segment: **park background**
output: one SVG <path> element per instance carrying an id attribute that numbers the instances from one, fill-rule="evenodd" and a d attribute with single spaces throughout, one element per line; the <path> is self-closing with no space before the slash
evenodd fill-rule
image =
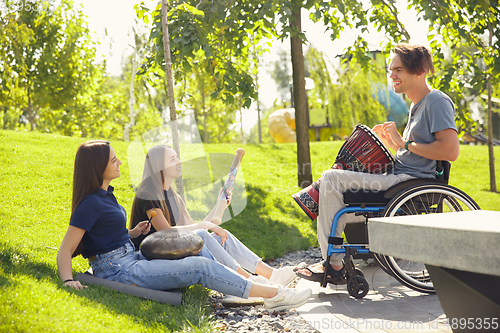
<path id="1" fill-rule="evenodd" d="M 79 144 L 90 139 L 108 139 L 124 163 L 121 177 L 114 182 L 117 198 L 129 214 L 134 190 L 128 167 L 128 147 L 146 132 L 169 122 L 164 73 L 158 68 L 132 79 L 132 53 L 147 55 L 149 29 L 133 22 L 133 2 L 110 2 L 111 7 L 95 1 L 84 1 L 86 18 L 73 9 L 83 2 L 51 1 L 55 15 L 41 16 L 25 7 L 21 11 L 10 1 L 2 1 L 0 43 L 1 47 L 0 144 L 1 177 L 0 230 L 0 280 L 2 303 L 0 307 L 0 331 L 149 331 L 217 331 L 206 303 L 207 290 L 194 287 L 184 291 L 184 304 L 178 309 L 96 287 L 79 292 L 63 288 L 57 276 L 55 257 L 69 220 L 74 155 Z M 206 153 L 233 153 L 240 146 L 247 151 L 242 165 L 248 202 L 244 211 L 223 225 L 265 260 L 279 257 L 285 253 L 317 245 L 314 223 L 309 220 L 290 197 L 301 189 L 297 184 L 297 145 L 293 143 L 276 144 L 266 131 L 268 115 L 291 104 L 289 86 L 292 73 L 288 40 L 270 36 L 260 41 L 262 59 L 255 62 L 250 49 L 240 50 L 245 56 L 240 66 L 259 79 L 259 99 L 254 92 L 236 91 L 231 102 L 227 90 L 214 99 L 209 97 L 218 89 L 210 83 L 210 69 L 203 68 L 206 54 L 194 53 L 197 72 L 183 66 L 174 68 L 179 75 L 175 87 L 178 116 L 196 113 L 198 133 Z M 302 9 L 305 34 L 304 53 L 310 77 L 315 79 L 315 88 L 308 92 L 311 110 L 321 108 L 322 101 L 330 101 L 328 110 L 335 132 L 329 141 L 309 142 L 313 177 L 318 178 L 323 170 L 331 166 L 342 143 L 340 139 L 352 131 L 353 120 L 372 125 L 386 119 L 388 111 L 372 96 L 373 77 L 383 77 L 377 69 L 369 70 L 361 55 L 377 49 L 388 59 L 390 46 L 397 41 L 393 34 L 372 25 L 364 36 L 366 45 L 356 37 L 363 28 L 339 30 L 339 38 L 331 40 L 322 23 L 314 23 L 308 17 L 315 7 Z M 491 84 L 492 98 L 499 97 L 498 72 L 498 37 L 488 46 L 488 21 L 499 19 L 497 2 L 478 1 L 471 7 L 477 26 L 462 27 L 463 21 L 453 16 L 459 24 L 455 30 L 444 20 L 427 19 L 448 30 L 439 35 L 427 23 L 415 20 L 429 14 L 416 5 L 407 10 L 408 3 L 399 1 L 393 6 L 402 14 L 397 17 L 407 28 L 411 41 L 430 45 L 436 58 L 438 72 L 430 83 L 452 96 L 457 104 L 457 122 L 463 139 L 480 138 L 489 130 L 487 116 L 487 83 Z M 452 164 L 451 184 L 465 191 L 484 209 L 500 209 L 500 196 L 491 190 L 491 153 L 486 145 L 462 145 L 460 159 Z M 97 22 L 120 21 L 127 24 L 106 33 L 89 19 L 98 11 Z M 466 38 L 452 41 L 446 38 L 467 31 L 485 41 L 483 49 Z M 257 99 L 261 105 L 262 145 L 259 141 L 255 118 Z M 84 272 L 89 266 L 81 257 L 74 260 L 74 272 Z M 340 66 L 339 56 L 350 53 L 349 71 Z M 208 211 L 212 203 L 189 207 L 198 214 Z M 133 126 L 129 126 L 129 141 L 125 140 L 125 130 L 131 122 L 130 109 L 135 113 Z M 382 13 L 372 15 L 386 18 L 392 14 Z M 251 101 L 247 112 L 241 104 Z M 231 54 L 234 63 L 241 59 Z M 24 24 L 18 17 L 26 14 Z M 498 157 L 499 147 L 492 149 Z M 207 83 L 202 90 L 198 84 Z M 287 17 L 286 11 L 277 14 Z"/>

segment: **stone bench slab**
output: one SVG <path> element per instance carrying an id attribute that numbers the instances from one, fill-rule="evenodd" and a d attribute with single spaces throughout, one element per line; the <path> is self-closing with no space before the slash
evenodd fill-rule
<path id="1" fill-rule="evenodd" d="M 479 210 L 471 211 L 423 215 L 371 218 L 368 224 L 370 251 L 408 260 L 432 265 L 490 275 L 500 276 L 500 212 Z"/>

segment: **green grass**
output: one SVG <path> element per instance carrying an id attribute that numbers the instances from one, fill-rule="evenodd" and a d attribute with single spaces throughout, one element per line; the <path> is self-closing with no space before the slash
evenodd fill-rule
<path id="1" fill-rule="evenodd" d="M 0 332 L 62 332 L 71 331 L 106 332 L 215 331 L 214 324 L 206 298 L 209 291 L 196 285 L 183 291 L 183 305 L 176 307 L 140 299 L 95 286 L 83 291 L 70 290 L 63 287 L 57 275 L 56 258 L 57 249 L 67 228 L 70 214 L 72 174 L 75 151 L 83 139 L 41 134 L 0 131 L 0 238 Z M 315 226 L 292 200 L 291 195 L 299 190 L 297 183 L 296 144 L 244 145 L 225 145 L 205 145 L 205 152 L 234 154 L 236 148 L 242 146 L 246 152 L 242 165 L 247 195 L 247 205 L 241 213 L 223 225 L 260 256 L 266 259 L 278 257 L 288 252 L 317 245 Z M 487 146 L 462 146 L 460 159 L 452 165 L 451 184 L 463 190 L 478 202 L 482 209 L 500 210 L 500 194 L 488 192 L 489 186 Z M 112 145 L 123 164 L 121 177 L 113 182 L 117 198 L 129 214 L 134 192 L 128 170 L 127 143 L 113 140 Z M 311 143 L 311 151 L 314 179 L 320 177 L 322 171 L 330 167 L 340 146 L 340 142 Z M 194 216 L 206 214 L 212 204 L 199 204 L 194 197 L 191 207 Z M 74 273 L 86 271 L 89 266 L 82 257 L 73 259 Z M 495 147 L 497 162 L 500 157 L 500 147 Z M 500 171 L 500 162 L 495 167 Z"/>

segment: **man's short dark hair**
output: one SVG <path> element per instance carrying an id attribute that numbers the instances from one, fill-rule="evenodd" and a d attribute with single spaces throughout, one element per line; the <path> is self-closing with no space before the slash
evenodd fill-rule
<path id="1" fill-rule="evenodd" d="M 395 46 L 394 50 L 395 54 L 399 55 L 405 69 L 407 71 L 411 74 L 421 74 L 427 71 L 433 74 L 435 72 L 431 53 L 430 49 L 424 46 L 420 45 L 415 45 L 402 43 Z"/>

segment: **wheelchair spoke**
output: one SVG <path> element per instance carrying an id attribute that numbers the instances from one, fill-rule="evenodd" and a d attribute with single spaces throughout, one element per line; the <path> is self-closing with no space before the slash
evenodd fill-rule
<path id="1" fill-rule="evenodd" d="M 427 209 L 427 208 L 424 202 L 421 199 L 422 203 L 422 206 L 424 210 L 425 211 L 422 213 L 427 214 L 430 212 Z M 426 202 L 431 202 L 431 199 L 430 201 L 428 193 L 425 194 L 426 198 Z M 430 205 L 429 208 L 430 210 Z M 419 197 L 421 197 L 420 195 Z"/>

